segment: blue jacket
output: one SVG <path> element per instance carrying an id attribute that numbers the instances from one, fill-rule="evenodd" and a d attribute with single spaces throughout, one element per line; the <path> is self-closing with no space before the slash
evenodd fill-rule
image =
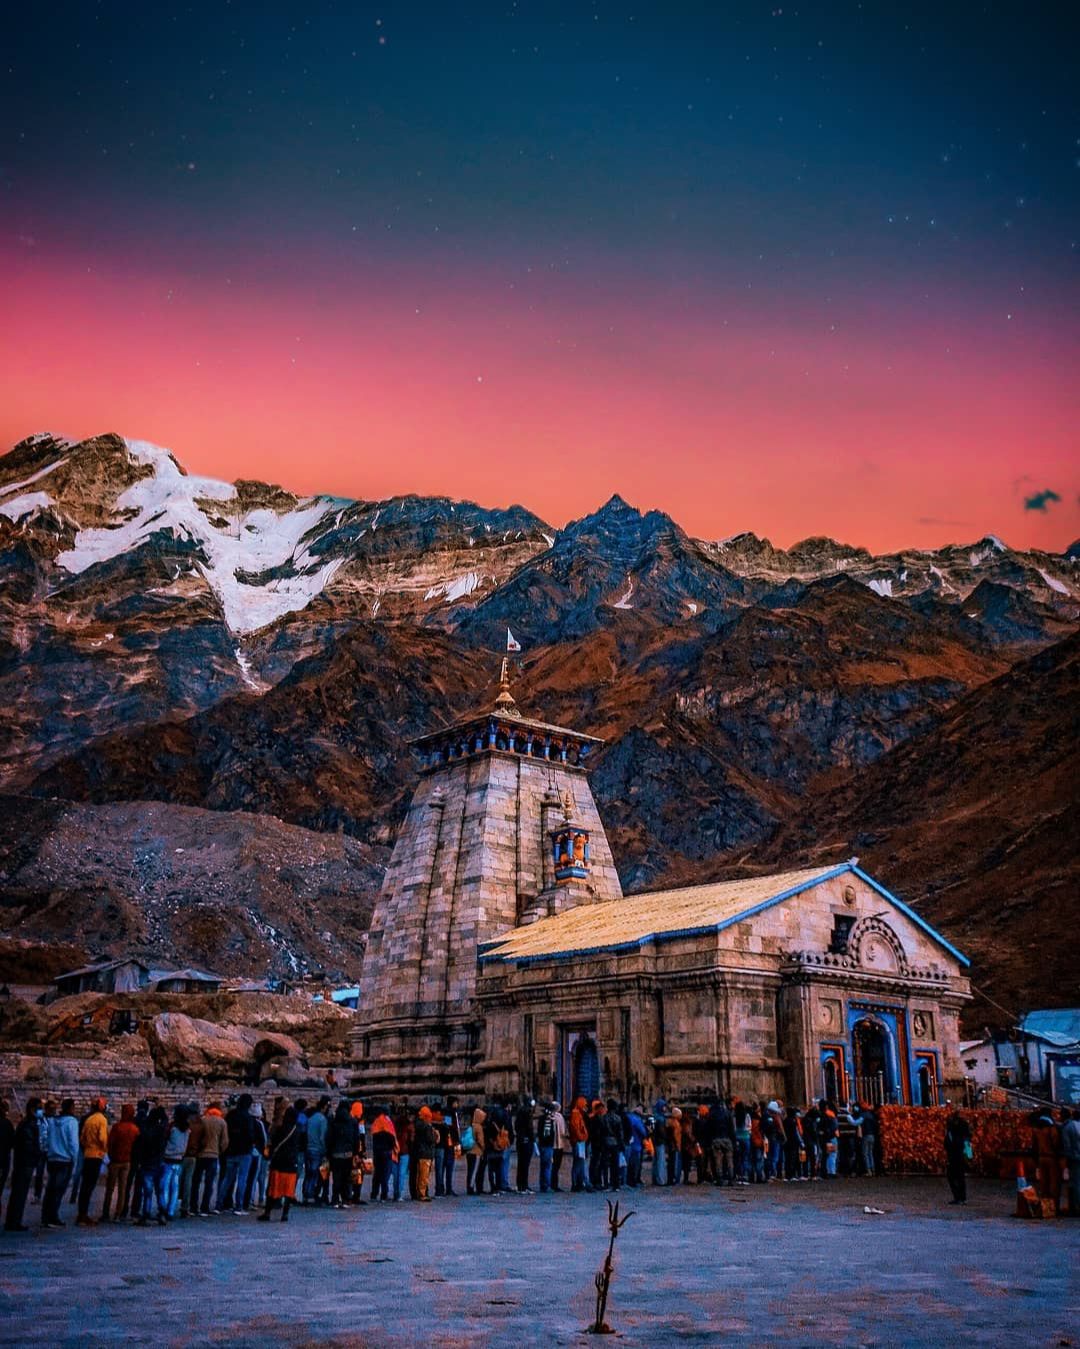
<path id="1" fill-rule="evenodd" d="M 642 1118 L 636 1111 L 631 1111 L 626 1116 L 630 1131 L 630 1141 L 629 1145 L 631 1152 L 641 1152 L 647 1129 Z"/>
<path id="2" fill-rule="evenodd" d="M 47 1158 L 51 1161 L 77 1163 L 79 1155 L 79 1125 L 77 1119 L 70 1115 L 54 1116 L 47 1121 L 48 1125 Z"/>
<path id="3" fill-rule="evenodd" d="M 328 1118 L 322 1111 L 314 1111 L 307 1119 L 306 1151 L 310 1156 L 325 1157 L 328 1128 Z"/>

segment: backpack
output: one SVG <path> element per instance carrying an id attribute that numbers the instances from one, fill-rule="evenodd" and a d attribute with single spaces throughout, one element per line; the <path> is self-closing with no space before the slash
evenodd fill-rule
<path id="1" fill-rule="evenodd" d="M 475 1145 L 475 1138 L 474 1131 L 471 1125 L 467 1125 L 461 1134 L 460 1145 L 463 1151 L 470 1151 Z"/>
<path id="2" fill-rule="evenodd" d="M 496 1135 L 495 1142 L 495 1150 L 502 1152 L 510 1147 L 510 1138 L 508 1130 L 504 1127 L 500 1127 Z"/>
<path id="3" fill-rule="evenodd" d="M 555 1141 L 555 1126 L 553 1117 L 546 1113 L 542 1118 L 539 1126 L 538 1139 L 541 1146 L 553 1146 Z"/>

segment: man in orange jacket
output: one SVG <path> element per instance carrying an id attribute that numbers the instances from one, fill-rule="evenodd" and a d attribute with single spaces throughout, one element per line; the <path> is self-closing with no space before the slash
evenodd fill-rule
<path id="1" fill-rule="evenodd" d="M 586 1118 L 586 1099 L 579 1096 L 574 1102 L 570 1115 L 568 1130 L 572 1153 L 572 1191 L 576 1192 L 589 1189 L 586 1179 L 586 1149 L 589 1136 Z"/>
<path id="2" fill-rule="evenodd" d="M 77 1225 L 90 1226 L 96 1225 L 95 1220 L 89 1217 L 89 1205 L 99 1179 L 108 1144 L 109 1127 L 105 1112 L 107 1102 L 102 1098 L 98 1098 L 91 1113 L 84 1120 L 80 1133 L 80 1145 L 83 1155 L 83 1167 L 78 1202 Z"/>

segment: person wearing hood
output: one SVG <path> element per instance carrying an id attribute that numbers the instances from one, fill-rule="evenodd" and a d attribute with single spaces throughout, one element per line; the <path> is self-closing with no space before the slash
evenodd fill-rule
<path id="1" fill-rule="evenodd" d="M 195 1174 L 193 1184 L 192 1211 L 204 1217 L 220 1212 L 213 1200 L 221 1163 L 229 1142 L 228 1128 L 219 1102 L 209 1106 L 199 1121 Z"/>
<path id="2" fill-rule="evenodd" d="M 131 1102 L 121 1106 L 121 1118 L 110 1130 L 108 1141 L 109 1166 L 107 1171 L 105 1195 L 100 1221 L 122 1220 L 127 1217 L 128 1184 L 134 1146 L 140 1132 L 135 1122 L 135 1106 Z M 116 1195 L 115 1212 L 112 1205 L 114 1191 Z"/>
<path id="3" fill-rule="evenodd" d="M 326 1148 L 333 1184 L 331 1203 L 334 1208 L 343 1210 L 352 1198 L 352 1174 L 354 1158 L 359 1151 L 359 1127 L 357 1121 L 350 1112 L 349 1101 L 341 1100 L 328 1127 L 326 1141 Z"/>
<path id="4" fill-rule="evenodd" d="M 270 1155 L 266 1206 L 258 1220 L 268 1222 L 279 1201 L 282 1206 L 282 1222 L 288 1222 L 290 1208 L 296 1196 L 298 1164 L 303 1142 L 298 1125 L 298 1112 L 296 1107 L 289 1107 L 284 1114 L 280 1125 L 272 1133 L 269 1146 Z"/>
<path id="5" fill-rule="evenodd" d="M 947 1119 L 944 1140 L 944 1147 L 946 1158 L 946 1176 L 953 1197 L 950 1202 L 953 1205 L 965 1205 L 967 1200 L 966 1183 L 966 1172 L 971 1146 L 971 1128 L 958 1110 L 954 1110 Z"/>
<path id="6" fill-rule="evenodd" d="M 4 1227 L 6 1232 L 25 1232 L 30 1229 L 23 1223 L 25 1206 L 35 1174 L 43 1153 L 40 1137 L 39 1125 L 45 1116 L 41 1098 L 31 1097 L 27 1102 L 24 1115 L 15 1128 L 12 1150 L 12 1170 L 11 1187 Z"/>
<path id="7" fill-rule="evenodd" d="M 682 1172 L 682 1149 L 683 1135 L 682 1112 L 680 1108 L 673 1107 L 668 1116 L 665 1127 L 668 1156 L 667 1182 L 671 1185 L 679 1185 L 683 1179 Z"/>
<path id="8" fill-rule="evenodd" d="M 372 1202 L 389 1202 L 390 1196 L 389 1185 L 396 1158 L 397 1142 L 395 1127 L 387 1110 L 383 1107 L 375 1107 L 374 1118 L 371 1128 L 371 1142 L 373 1167 L 372 1180 Z"/>
<path id="9" fill-rule="evenodd" d="M 429 1191 L 430 1180 L 435 1158 L 436 1142 L 436 1134 L 433 1125 L 433 1111 L 425 1104 L 419 1109 L 415 1126 L 413 1152 L 416 1168 L 416 1198 L 421 1202 L 431 1202 Z"/>
<path id="10" fill-rule="evenodd" d="M 224 1167 L 218 1189 L 218 1209 L 225 1212 L 231 1204 L 233 1213 L 238 1216 L 247 1211 L 243 1208 L 247 1178 L 251 1163 L 253 1132 L 250 1111 L 253 1101 L 251 1094 L 243 1093 L 226 1116 L 228 1140 L 225 1152 Z"/>
<path id="11" fill-rule="evenodd" d="M 635 1105 L 624 1117 L 629 1129 L 630 1138 L 627 1148 L 627 1158 L 626 1179 L 629 1188 L 640 1188 L 641 1180 L 646 1129 L 641 1105 Z"/>
<path id="12" fill-rule="evenodd" d="M 164 1155 L 164 1174 L 163 1189 L 165 1214 L 170 1219 L 176 1218 L 179 1208 L 180 1175 L 190 1136 L 190 1119 L 186 1105 L 177 1105 L 174 1110 L 172 1120 L 167 1134 Z"/>
<path id="13" fill-rule="evenodd" d="M 472 1111 L 466 1139 L 468 1145 L 467 1158 L 466 1195 L 477 1195 L 483 1193 L 484 1170 L 484 1158 L 486 1150 L 485 1123 L 487 1116 L 486 1111 L 478 1104 Z"/>
<path id="14" fill-rule="evenodd" d="M 74 1102 L 71 1098 L 62 1101 L 59 1114 L 48 1120 L 47 1147 L 47 1177 L 42 1208 L 42 1226 L 51 1229 L 65 1226 L 60 1216 L 60 1207 L 64 1194 L 71 1179 L 79 1153 L 79 1126 L 75 1115 Z"/>
<path id="15" fill-rule="evenodd" d="M 164 1107 L 156 1106 L 151 1111 L 139 1134 L 140 1182 L 142 1196 L 139 1226 L 147 1226 L 156 1199 L 158 1224 L 164 1226 L 168 1221 L 165 1191 L 165 1151 L 169 1136 L 169 1119 Z"/>
<path id="16" fill-rule="evenodd" d="M 570 1143 L 572 1150 L 572 1175 L 571 1188 L 572 1192 L 579 1192 L 591 1188 L 586 1181 L 586 1155 L 589 1136 L 585 1098 L 581 1095 L 575 1099 L 570 1115 L 568 1130 Z"/>

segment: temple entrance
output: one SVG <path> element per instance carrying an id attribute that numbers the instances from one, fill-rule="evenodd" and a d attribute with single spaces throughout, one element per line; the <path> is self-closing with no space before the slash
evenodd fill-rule
<path id="1" fill-rule="evenodd" d="M 562 1078 L 563 1102 L 567 1109 L 578 1096 L 583 1096 L 589 1102 L 599 1096 L 601 1085 L 600 1059 L 594 1028 L 566 1029 L 563 1034 Z"/>
<path id="2" fill-rule="evenodd" d="M 869 1017 L 856 1022 L 853 1028 L 853 1042 L 856 1096 L 858 1100 L 873 1105 L 881 1105 L 892 1101 L 894 1087 L 891 1063 L 889 1033 L 885 1026 L 875 1019 Z"/>

